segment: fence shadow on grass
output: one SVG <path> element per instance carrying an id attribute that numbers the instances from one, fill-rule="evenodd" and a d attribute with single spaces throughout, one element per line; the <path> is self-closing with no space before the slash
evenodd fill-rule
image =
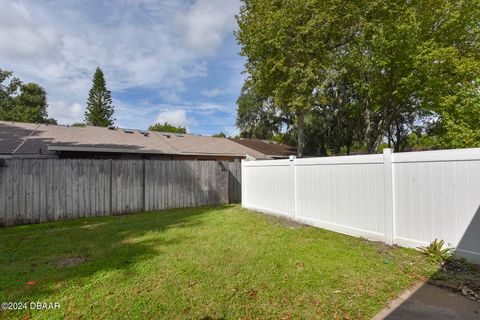
<path id="1" fill-rule="evenodd" d="M 442 267 L 426 281 L 405 294 L 395 301 L 378 315 L 375 320 L 385 319 L 390 320 L 417 319 L 453 320 L 470 319 L 480 319 L 480 301 L 474 301 L 464 295 L 475 296 L 475 292 L 480 298 L 480 265 L 453 262 L 446 264 Z M 480 263 L 479 256 L 472 253 L 480 241 L 480 206 L 474 214 L 455 251 L 454 256 L 459 257 L 466 257 L 473 261 Z M 464 292 L 461 294 L 462 288 Z"/>
<path id="2" fill-rule="evenodd" d="M 0 258 L 0 269 L 2 276 L 0 280 L 0 296 L 5 301 L 37 301 L 59 292 L 65 282 L 71 284 L 104 271 L 120 270 L 125 278 L 133 274 L 135 264 L 158 255 L 162 255 L 163 249 L 189 240 L 188 232 L 202 224 L 202 216 L 216 209 L 211 207 L 200 207 L 192 209 L 181 209 L 124 216 L 90 218 L 67 222 L 56 222 L 48 224 L 9 228 L 0 230 L 0 247 L 2 254 Z M 85 262 L 70 266 L 59 266 L 60 261 L 71 258 L 86 258 Z M 180 228 L 173 234 L 165 235 L 165 231 L 172 228 Z M 37 281 L 33 286 L 26 285 L 26 281 Z"/>

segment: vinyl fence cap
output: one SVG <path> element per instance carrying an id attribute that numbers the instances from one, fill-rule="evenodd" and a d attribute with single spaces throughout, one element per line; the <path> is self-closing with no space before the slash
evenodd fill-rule
<path id="1" fill-rule="evenodd" d="M 296 157 L 297 156 L 291 155 L 290 154 L 289 159 L 290 161 L 294 161 L 294 160 Z"/>

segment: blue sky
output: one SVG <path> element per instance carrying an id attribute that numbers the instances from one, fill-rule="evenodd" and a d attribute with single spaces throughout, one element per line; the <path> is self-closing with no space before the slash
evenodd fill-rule
<path id="1" fill-rule="evenodd" d="M 99 65 L 103 70 L 116 107 L 116 125 L 122 127 L 144 129 L 150 124 L 165 121 L 186 127 L 193 133 L 208 135 L 222 131 L 230 135 L 238 133 L 235 125 L 236 101 L 245 76 L 241 74 L 244 59 L 238 55 L 239 48 L 233 35 L 236 25 L 235 18 L 240 6 L 239 0 L 112 0 L 108 1 L 82 0 L 0 0 L 0 68 L 13 71 L 17 77 L 26 82 L 37 82 L 48 91 L 49 115 L 64 124 L 82 121 L 89 88 L 95 68 Z"/>

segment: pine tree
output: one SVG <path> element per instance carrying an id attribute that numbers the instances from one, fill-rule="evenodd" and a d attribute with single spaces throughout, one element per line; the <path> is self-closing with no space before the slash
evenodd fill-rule
<path id="1" fill-rule="evenodd" d="M 86 124 L 96 126 L 104 127 L 113 126 L 115 119 L 112 117 L 114 112 L 114 107 L 112 104 L 111 92 L 107 90 L 103 72 L 98 66 L 93 77 L 93 84 L 89 92 L 89 96 L 87 102 L 87 107 L 85 113 L 85 120 Z"/>

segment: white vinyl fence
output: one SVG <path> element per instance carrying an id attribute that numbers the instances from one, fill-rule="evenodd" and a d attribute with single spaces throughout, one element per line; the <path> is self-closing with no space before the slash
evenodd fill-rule
<path id="1" fill-rule="evenodd" d="M 299 222 L 343 233 L 407 247 L 416 247 L 426 245 L 437 238 L 456 248 L 456 254 L 480 263 L 480 149 L 468 149 L 399 153 L 393 153 L 387 148 L 383 154 L 267 161 L 242 161 L 242 207 L 286 217 Z"/>

